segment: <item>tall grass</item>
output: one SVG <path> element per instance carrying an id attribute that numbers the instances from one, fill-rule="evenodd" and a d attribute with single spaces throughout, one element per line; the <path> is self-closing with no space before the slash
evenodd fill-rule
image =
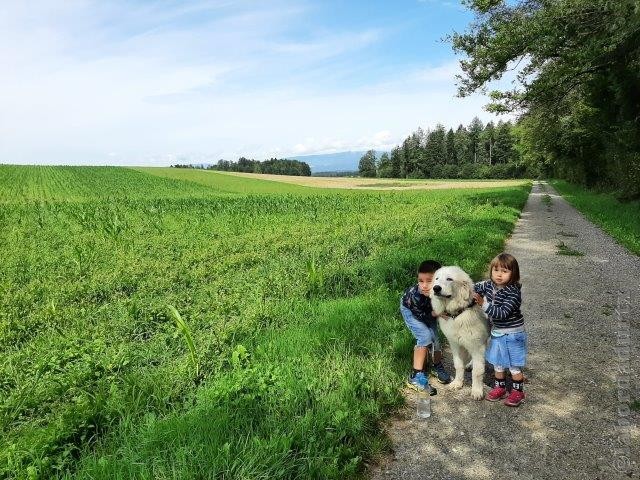
<path id="1" fill-rule="evenodd" d="M 526 199 L 528 188 L 498 188 L 481 191 L 290 194 L 220 194 L 214 187 L 190 186 L 138 172 L 101 177 L 107 192 L 125 191 L 136 178 L 141 189 L 122 199 L 87 197 L 87 185 L 44 185 L 25 174 L 36 192 L 47 191 L 46 209 L 31 200 L 0 202 L 0 216 L 6 228 L 0 230 L 0 243 L 5 253 L 0 272 L 0 478 L 341 478 L 358 476 L 364 460 L 386 446 L 378 421 L 399 402 L 398 390 L 412 343 L 397 312 L 398 295 L 414 278 L 415 265 L 425 257 L 434 257 L 480 275 L 487 260 L 500 250 Z M 43 180 L 69 174 L 55 170 L 35 171 Z M 0 199 L 9 197 L 3 188 L 17 190 L 23 188 L 0 183 Z M 121 226 L 114 235 L 104 222 Z M 66 188 L 74 201 L 61 199 Z"/>
<path id="2" fill-rule="evenodd" d="M 197 377 L 199 374 L 199 362 L 198 362 L 196 350 L 191 331 L 186 323 L 182 318 L 180 314 L 174 306 L 170 305 L 167 307 L 177 327 L 179 333 L 182 335 L 189 350 L 191 362 Z"/>

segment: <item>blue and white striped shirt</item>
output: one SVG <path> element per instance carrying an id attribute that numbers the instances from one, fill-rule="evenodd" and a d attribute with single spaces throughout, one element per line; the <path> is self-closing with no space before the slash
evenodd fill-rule
<path id="1" fill-rule="evenodd" d="M 521 286 L 519 283 L 507 285 L 500 288 L 491 280 L 486 280 L 474 284 L 474 290 L 486 299 L 482 307 L 492 323 L 492 330 L 504 333 L 510 333 L 524 330 L 524 318 L 520 310 L 521 304 Z"/>

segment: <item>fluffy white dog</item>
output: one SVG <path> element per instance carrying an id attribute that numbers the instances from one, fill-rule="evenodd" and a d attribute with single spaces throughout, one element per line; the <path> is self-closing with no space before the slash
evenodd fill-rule
<path id="1" fill-rule="evenodd" d="M 441 329 L 447 338 L 451 348 L 455 370 L 455 377 L 449 387 L 456 390 L 462 388 L 465 367 L 470 355 L 472 366 L 472 383 L 471 394 L 474 399 L 479 400 L 484 397 L 483 386 L 483 380 L 485 360 L 485 351 L 488 338 L 488 325 L 486 317 L 479 306 L 474 303 L 473 298 L 474 289 L 472 280 L 466 272 L 457 266 L 445 266 L 436 271 L 430 295 L 433 311 L 439 315 L 445 312 L 449 317 L 440 316 L 438 320 Z"/>

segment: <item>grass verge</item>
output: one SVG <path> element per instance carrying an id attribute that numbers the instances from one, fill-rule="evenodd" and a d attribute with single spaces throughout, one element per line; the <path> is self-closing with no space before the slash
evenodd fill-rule
<path id="1" fill-rule="evenodd" d="M 640 255 L 640 201 L 624 202 L 618 201 L 612 193 L 601 193 L 590 191 L 584 188 L 567 182 L 563 180 L 551 180 L 549 183 L 570 203 L 579 210 L 590 220 L 599 226 L 619 243 L 623 245 L 636 255 Z"/>

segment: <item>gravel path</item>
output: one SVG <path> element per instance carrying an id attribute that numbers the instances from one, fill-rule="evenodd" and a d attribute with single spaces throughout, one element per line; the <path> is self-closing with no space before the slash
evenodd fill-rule
<path id="1" fill-rule="evenodd" d="M 470 397 L 470 373 L 462 391 L 453 392 L 440 385 L 438 396 L 432 398 L 432 417 L 426 420 L 415 419 L 415 398 L 409 394 L 407 406 L 388 422 L 386 429 L 393 443 L 393 453 L 370 469 L 373 479 L 595 479 L 640 478 L 640 413 L 628 409 L 628 400 L 640 400 L 639 381 L 640 260 L 591 223 L 544 182 L 537 181 L 505 250 L 519 259 L 523 288 L 523 312 L 529 336 L 529 363 L 525 371 L 529 381 L 525 386 L 527 401 L 518 408 L 509 408 L 499 402 L 473 401 Z M 584 255 L 559 255 L 557 245 L 561 242 Z M 452 373 L 450 352 L 444 352 Z"/>

